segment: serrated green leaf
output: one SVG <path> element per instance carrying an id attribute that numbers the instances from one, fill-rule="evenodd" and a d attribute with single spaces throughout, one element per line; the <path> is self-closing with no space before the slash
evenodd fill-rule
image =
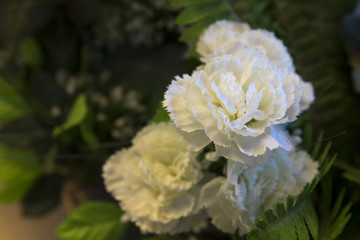
<path id="1" fill-rule="evenodd" d="M 281 202 L 277 202 L 275 209 L 276 211 L 277 216 L 282 217 L 286 215 L 286 212 L 284 204 Z"/>
<path id="2" fill-rule="evenodd" d="M 162 103 L 161 102 L 156 110 L 155 114 L 152 119 L 151 122 L 155 123 L 164 122 L 170 121 L 169 113 L 168 113 L 162 105 Z"/>
<path id="3" fill-rule="evenodd" d="M 304 220 L 308 228 L 313 239 L 318 239 L 319 226 L 318 221 L 317 212 L 316 214 L 315 208 L 306 208 L 306 212 L 304 215 Z"/>
<path id="4" fill-rule="evenodd" d="M 317 217 L 316 212 L 312 203 L 310 199 L 307 198 L 296 206 L 287 206 L 287 209 L 292 209 L 288 213 L 285 209 L 285 205 L 281 202 L 278 202 L 276 206 L 276 214 L 270 209 L 265 212 L 265 219 L 259 217 L 256 221 L 256 227 L 251 229 L 247 239 L 252 240 L 268 240 L 277 239 L 298 240 L 309 239 L 310 235 L 316 240 L 317 234 Z M 291 204 L 292 200 L 289 198 L 287 202 Z M 309 227 L 311 223 L 312 227 Z M 278 219 L 275 221 L 273 220 Z"/>
<path id="5" fill-rule="evenodd" d="M 287 209 L 286 210 L 287 212 L 291 211 L 292 207 L 293 208 L 295 201 L 295 200 L 294 196 L 289 195 L 287 198 L 287 202 L 286 207 Z"/>
<path id="6" fill-rule="evenodd" d="M 179 26 L 193 23 L 205 18 L 205 17 L 213 15 L 227 13 L 230 11 L 229 7 L 226 3 L 221 0 L 214 2 L 196 5 L 185 8 L 178 16 L 176 19 L 176 24 L 181 25 Z"/>
<path id="7" fill-rule="evenodd" d="M 57 136 L 64 131 L 65 131 L 82 123 L 84 120 L 86 116 L 88 109 L 86 101 L 86 96 L 82 94 L 80 94 L 75 101 L 73 105 L 70 110 L 66 120 L 64 124 L 55 128 L 52 135 Z"/>
<path id="8" fill-rule="evenodd" d="M 122 213 L 118 205 L 112 203 L 97 201 L 99 202 L 91 202 L 85 203 L 76 208 L 64 222 L 57 228 L 56 232 L 57 236 L 65 240 L 116 240 L 124 232 L 126 225 L 120 221 Z"/>
<path id="9" fill-rule="evenodd" d="M 175 6 L 183 7 L 195 5 L 206 3 L 209 3 L 214 2 L 219 0 L 170 0 L 171 4 L 173 4 Z"/>
<path id="10" fill-rule="evenodd" d="M 0 124 L 5 124 L 11 121 L 24 116 L 30 113 L 30 110 L 28 106 L 21 96 L 8 84 L 4 78 L 0 75 L 0 110 L 1 108 L 0 115 Z"/>
<path id="11" fill-rule="evenodd" d="M 267 222 L 269 222 L 271 225 L 271 223 L 275 223 L 278 219 L 278 218 L 273 212 L 271 209 L 269 209 L 265 211 L 264 216 Z"/>
<path id="12" fill-rule="evenodd" d="M 19 50 L 22 57 L 28 65 L 32 66 L 33 67 L 38 67 L 42 65 L 44 58 L 40 45 L 36 39 L 32 37 L 28 37 L 21 42 L 19 46 Z"/>
<path id="13" fill-rule="evenodd" d="M 14 149 L 7 147 L 3 145 L 0 145 L 0 186 L 1 184 L 0 193 L 0 202 L 6 203 L 10 203 L 18 200 L 22 198 L 27 192 L 37 178 L 42 174 L 42 170 L 35 156 L 29 152 L 24 150 Z"/>

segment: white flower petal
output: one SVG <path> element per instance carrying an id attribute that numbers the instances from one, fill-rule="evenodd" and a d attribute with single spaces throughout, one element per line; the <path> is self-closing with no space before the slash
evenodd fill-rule
<path id="1" fill-rule="evenodd" d="M 314 90 L 312 84 L 308 82 L 301 81 L 302 94 L 300 104 L 301 111 L 307 110 L 315 99 Z"/>
<path id="2" fill-rule="evenodd" d="M 182 117 L 173 120 L 176 127 L 188 142 L 197 150 L 206 145 L 210 139 L 217 147 L 219 153 L 226 157 L 231 156 L 233 160 L 249 163 L 253 156 L 263 155 L 267 149 L 271 150 L 281 147 L 289 150 L 292 146 L 283 133 L 279 130 L 271 130 L 274 125 L 295 120 L 300 110 L 301 87 L 298 87 L 300 79 L 296 74 L 285 68 L 278 68 L 272 65 L 267 57 L 256 51 L 245 48 L 240 50 L 242 58 L 226 55 L 210 59 L 203 70 L 194 72 L 191 83 L 184 85 L 182 99 L 178 100 L 177 94 L 173 96 L 171 91 L 167 91 L 164 104 L 171 113 L 178 111 L 166 105 L 174 101 L 179 101 L 181 111 L 191 113 L 202 127 L 192 132 L 181 123 Z M 207 135 L 208 139 L 200 133 L 202 131 Z M 250 156 L 245 159 L 244 154 Z M 260 163 L 252 163 L 253 166 Z"/>
<path id="3" fill-rule="evenodd" d="M 163 103 L 167 108 L 170 113 L 171 118 L 177 126 L 181 127 L 183 131 L 195 131 L 204 128 L 195 118 L 191 111 L 188 110 L 185 100 L 183 95 L 184 95 L 187 86 L 190 85 L 193 78 L 188 75 L 184 75 L 183 78 L 177 77 L 176 81 L 172 81 L 168 88 L 167 92 L 165 94 L 165 99 Z M 169 96 L 173 96 L 170 99 Z"/>
<path id="4" fill-rule="evenodd" d="M 189 224 L 195 219 L 205 221 L 206 215 L 202 210 L 198 201 L 201 188 L 197 185 L 200 181 L 202 177 L 202 172 L 200 164 L 196 160 L 197 153 L 191 150 L 190 146 L 185 142 L 170 123 L 161 123 L 150 125 L 141 130 L 133 140 L 133 147 L 120 151 L 111 156 L 104 166 L 103 171 L 103 175 L 106 188 L 120 203 L 121 207 L 126 213 L 130 220 L 135 222 L 141 229 L 142 231 L 160 233 L 168 233 L 172 234 L 193 229 L 198 229 L 201 225 L 193 226 Z"/>
<path id="5" fill-rule="evenodd" d="M 317 173 L 318 163 L 313 161 L 307 153 L 303 151 L 295 151 L 289 152 L 280 148 L 273 151 L 267 156 L 270 160 L 259 166 L 254 167 L 230 160 L 228 161 L 227 174 L 227 178 L 221 177 L 216 178 L 204 185 L 201 191 L 200 197 L 208 211 L 214 225 L 222 231 L 231 233 L 238 229 L 240 235 L 247 234 L 252 226 L 255 224 L 255 219 L 263 215 L 265 210 L 270 208 L 274 208 L 277 201 L 281 201 L 285 202 L 288 195 L 296 195 L 300 193 L 305 184 L 310 183 Z"/>
<path id="6" fill-rule="evenodd" d="M 203 148 L 208 145 L 211 141 L 204 131 L 200 130 L 191 132 L 186 132 L 179 129 L 178 130 L 179 134 L 189 143 L 190 143 L 193 150 L 196 151 L 197 151 Z"/>
<path id="7" fill-rule="evenodd" d="M 212 223 L 222 231 L 229 233 L 234 233 L 239 223 L 236 216 L 238 211 L 232 206 L 232 202 L 227 199 L 223 189 L 226 178 L 222 177 L 218 177 L 207 183 L 202 189 L 200 196 L 201 200 L 208 209 L 208 213 L 212 218 Z"/>

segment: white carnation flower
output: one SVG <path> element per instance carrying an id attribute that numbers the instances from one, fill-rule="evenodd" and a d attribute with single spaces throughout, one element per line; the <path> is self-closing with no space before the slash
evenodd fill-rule
<path id="1" fill-rule="evenodd" d="M 222 55 L 223 48 L 228 45 L 231 45 L 237 42 L 240 37 L 240 34 L 244 32 L 250 31 L 250 28 L 248 24 L 244 23 L 235 22 L 226 20 L 220 20 L 210 25 L 203 33 L 200 37 L 197 46 L 197 51 L 203 58 L 203 60 L 207 59 L 215 55 L 216 56 Z"/>
<path id="2" fill-rule="evenodd" d="M 134 221 L 143 231 L 161 234 L 168 233 L 173 234 L 196 229 L 201 226 L 206 217 L 205 213 L 201 209 L 198 198 L 200 187 L 198 183 L 202 177 L 202 172 L 199 164 L 196 160 L 196 154 L 191 150 L 189 146 L 177 133 L 170 123 L 159 123 L 150 125 L 141 130 L 133 140 L 133 147 L 119 151 L 110 157 L 104 166 L 103 171 L 103 175 L 107 191 L 111 192 L 115 199 L 119 200 L 122 208 L 126 213 L 130 220 Z"/>
<path id="3" fill-rule="evenodd" d="M 318 163 L 313 161 L 309 155 L 304 151 L 297 151 L 288 152 L 282 149 L 279 149 L 272 152 L 271 160 L 262 166 L 252 167 L 233 161 L 228 161 L 227 178 L 223 177 L 218 177 L 207 183 L 203 188 L 201 192 L 201 198 L 204 204 L 208 209 L 208 213 L 212 219 L 212 222 L 216 227 L 225 232 L 232 233 L 238 229 L 240 235 L 247 234 L 252 226 L 255 224 L 255 219 L 263 215 L 265 210 L 274 208 L 277 201 L 285 201 L 288 195 L 295 195 L 299 194 L 304 186 L 311 181 L 317 173 Z"/>
<path id="4" fill-rule="evenodd" d="M 229 54 L 236 56 L 240 53 L 241 55 L 241 48 L 245 47 L 253 47 L 268 57 L 273 64 L 279 67 L 287 68 L 291 71 L 295 71 L 292 59 L 285 46 L 281 40 L 275 37 L 274 33 L 264 30 L 251 30 L 247 24 L 223 20 L 216 22 L 208 27 L 200 37 L 197 46 L 197 52 L 200 54 L 202 61 L 207 62 L 213 57 Z"/>
<path id="5" fill-rule="evenodd" d="M 219 154 L 227 158 L 253 165 L 257 165 L 264 162 L 265 158 L 254 158 L 263 154 L 268 150 L 272 150 L 280 147 L 289 150 L 293 147 L 286 134 L 275 125 L 295 121 L 300 111 L 300 101 L 302 94 L 299 76 L 285 68 L 278 68 L 270 63 L 269 59 L 254 48 L 243 48 L 242 54 L 237 57 L 226 55 L 214 58 L 206 64 L 203 70 L 195 71 L 192 76 L 186 75 L 179 77 L 172 81 L 165 95 L 164 105 L 170 113 L 171 118 L 181 134 L 197 151 L 213 141 Z"/>

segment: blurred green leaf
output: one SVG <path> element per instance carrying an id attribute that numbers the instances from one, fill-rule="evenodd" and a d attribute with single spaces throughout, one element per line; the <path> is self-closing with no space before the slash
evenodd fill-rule
<path id="1" fill-rule="evenodd" d="M 0 145 L 0 186 L 1 184 L 0 193 L 0 202 L 6 203 L 10 203 L 20 199 L 24 196 L 37 178 L 42 174 L 42 170 L 35 156 L 29 152 L 24 150 L 14 149 L 7 147 L 3 145 Z"/>
<path id="2" fill-rule="evenodd" d="M 186 8 L 180 13 L 176 19 L 176 23 L 179 25 L 184 25 L 193 23 L 198 21 L 208 16 L 221 13 L 228 13 L 229 11 L 229 7 L 226 3 L 221 0 L 220 0 L 209 3 L 205 5 L 198 5 L 190 6 Z"/>
<path id="3" fill-rule="evenodd" d="M 88 111 L 88 109 L 86 101 L 86 97 L 84 94 L 80 94 L 75 101 L 73 105 L 70 110 L 66 120 L 64 124 L 55 128 L 53 132 L 53 136 L 57 136 L 64 131 L 65 131 L 73 127 L 80 125 L 84 120 Z"/>
<path id="4" fill-rule="evenodd" d="M 206 17 L 195 23 L 186 29 L 182 34 L 179 40 L 185 42 L 193 40 L 195 40 L 200 36 L 204 29 L 210 25 L 210 24 L 219 19 L 222 19 L 229 18 L 228 13 L 224 13 L 220 12 L 222 13 L 217 13 L 213 15 L 210 15 Z"/>
<path id="5" fill-rule="evenodd" d="M 98 152 L 99 141 L 93 130 L 93 123 L 90 117 L 90 114 L 88 114 L 86 118 L 80 126 L 80 132 L 83 140 L 84 140 L 94 153 Z"/>
<path id="6" fill-rule="evenodd" d="M 343 201 L 345 194 L 345 189 L 343 188 L 337 195 L 336 200 L 331 207 L 332 198 L 332 194 L 333 182 L 331 177 L 327 177 L 322 180 L 321 184 L 320 207 L 320 216 L 319 239 L 322 240 L 332 240 L 337 238 L 342 232 L 345 226 L 349 220 L 351 216 L 350 209 L 352 204 L 350 203 L 346 204 L 343 208 Z"/>
<path id="7" fill-rule="evenodd" d="M 33 67 L 38 67 L 42 65 L 44 60 L 44 58 L 42 50 L 40 45 L 36 39 L 32 37 L 29 37 L 25 39 L 20 43 L 19 50 L 21 55 L 27 64 Z"/>
<path id="8" fill-rule="evenodd" d="M 36 180 L 23 199 L 21 203 L 22 207 L 22 214 L 26 216 L 39 216 L 48 212 L 55 208 L 59 204 L 60 200 L 60 193 L 62 186 L 64 178 L 60 175 L 55 173 L 56 174 L 44 175 Z"/>
<path id="9" fill-rule="evenodd" d="M 215 1 L 219 1 L 217 0 L 170 0 L 171 4 L 173 4 L 175 6 L 184 7 L 188 6 L 201 4 L 206 3 L 210 3 Z"/>
<path id="10" fill-rule="evenodd" d="M 0 115 L 0 124 L 5 124 L 11 121 L 24 116 L 30 112 L 30 110 L 28 106 L 19 93 L 14 90 L 6 81 L 3 76 L 0 75 L 0 110 L 1 108 Z"/>
<path id="11" fill-rule="evenodd" d="M 155 236 L 153 237 L 145 238 L 145 240 L 181 240 L 184 239 L 178 236 Z"/>
<path id="12" fill-rule="evenodd" d="M 160 103 L 156 111 L 154 116 L 151 121 L 151 122 L 156 123 L 167 121 L 171 121 L 170 120 L 169 114 L 162 105 L 162 103 Z"/>
<path id="13" fill-rule="evenodd" d="M 112 203 L 97 201 L 99 202 L 89 202 L 81 205 L 73 211 L 67 219 L 57 228 L 56 233 L 58 237 L 68 240 L 113 240 L 118 238 L 124 231 L 127 225 L 120 221 L 120 219 L 122 212 L 118 205 Z"/>

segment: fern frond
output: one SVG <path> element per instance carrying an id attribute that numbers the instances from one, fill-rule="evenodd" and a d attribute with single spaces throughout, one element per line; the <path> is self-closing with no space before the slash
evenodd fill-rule
<path id="1" fill-rule="evenodd" d="M 320 211 L 320 216 L 319 239 L 322 240 L 329 240 L 336 239 L 340 234 L 343 230 L 345 226 L 348 222 L 351 216 L 350 209 L 352 204 L 350 203 L 346 204 L 343 208 L 343 201 L 345 193 L 345 189 L 342 189 L 338 195 L 336 201 L 331 208 L 332 184 L 332 179 L 328 177 L 322 181 L 321 188 L 322 189 Z"/>
<path id="2" fill-rule="evenodd" d="M 310 236 L 316 240 L 318 236 L 318 224 L 317 215 L 311 200 L 307 198 L 297 205 L 294 204 L 294 197 L 288 196 L 286 207 L 283 202 L 278 202 L 275 208 L 275 212 L 270 209 L 266 211 L 263 218 L 258 218 L 256 221 L 255 227 L 251 229 L 248 238 L 249 240 L 284 239 L 292 240 L 299 239 L 310 239 Z"/>
<path id="3" fill-rule="evenodd" d="M 256 220 L 256 224 L 247 237 L 252 240 L 259 239 L 287 239 L 291 240 L 302 239 L 318 239 L 319 234 L 318 219 L 314 206 L 309 196 L 323 177 L 324 177 L 329 170 L 337 155 L 329 156 L 329 151 L 331 146 L 331 142 L 329 142 L 320 154 L 320 151 L 323 140 L 323 134 L 320 134 L 317 139 L 312 148 L 312 157 L 318 161 L 320 166 L 319 172 L 315 177 L 312 182 L 306 185 L 296 199 L 296 202 L 293 196 L 288 196 L 286 204 L 278 202 L 275 208 L 275 212 L 271 209 L 266 210 L 264 216 Z M 337 203 L 333 215 L 339 216 L 333 220 L 345 227 L 348 209 L 343 209 L 341 213 L 338 215 L 339 207 Z M 343 228 L 339 227 L 333 234 L 334 235 L 341 232 Z M 311 126 L 303 133 L 311 134 Z M 312 137 L 308 137 L 310 142 Z"/>

